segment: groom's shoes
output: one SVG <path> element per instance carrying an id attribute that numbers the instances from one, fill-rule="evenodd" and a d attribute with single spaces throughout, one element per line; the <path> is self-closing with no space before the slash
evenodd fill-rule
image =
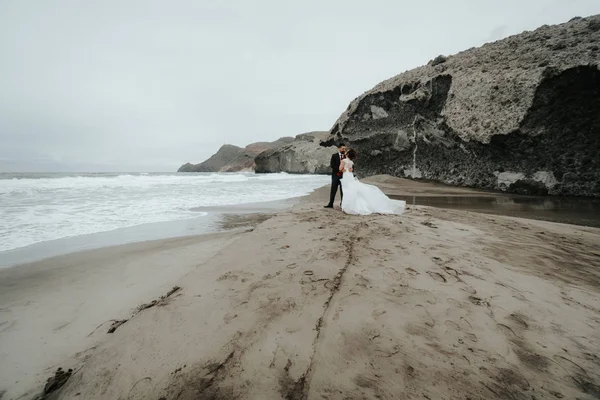
<path id="1" fill-rule="evenodd" d="M 334 208 L 333 205 L 327 205 L 325 206 L 323 207 L 325 208 Z"/>

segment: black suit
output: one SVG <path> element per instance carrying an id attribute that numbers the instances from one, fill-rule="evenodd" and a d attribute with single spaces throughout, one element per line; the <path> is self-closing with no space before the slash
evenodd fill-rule
<path id="1" fill-rule="evenodd" d="M 339 170 L 341 162 L 340 153 L 334 153 L 331 158 L 330 165 L 332 169 L 332 181 L 330 197 L 330 201 L 327 207 L 332 207 L 334 203 L 337 192 L 338 186 L 340 187 L 341 201 L 343 201 L 343 191 L 341 185 L 341 181 L 342 175 Z"/>

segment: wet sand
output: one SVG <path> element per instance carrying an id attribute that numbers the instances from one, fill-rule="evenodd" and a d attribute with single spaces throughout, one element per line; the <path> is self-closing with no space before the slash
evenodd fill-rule
<path id="1" fill-rule="evenodd" d="M 529 196 L 518 196 L 451 186 L 430 182 L 414 181 L 387 176 L 374 176 L 362 181 L 376 184 L 394 199 L 404 200 L 411 205 L 421 205 L 509 216 L 596 227 L 600 227 L 600 199 Z M 147 224 L 105 232 L 65 238 L 31 245 L 24 248 L 0 252 L 0 269 L 23 263 L 28 263 L 65 254 L 129 243 L 189 236 L 218 232 L 229 228 L 233 219 L 240 225 L 242 218 L 249 218 L 249 223 L 257 218 L 265 218 L 276 212 L 287 209 L 302 200 L 302 198 L 292 198 L 284 200 L 228 206 L 197 207 L 191 210 L 205 215 L 198 218 Z M 327 188 L 319 190 L 322 196 L 326 196 Z"/>
<path id="2" fill-rule="evenodd" d="M 56 367 L 73 368 L 76 372 L 52 398 L 71 399 L 228 399 L 396 399 L 407 398 L 454 399 L 591 399 L 600 396 L 600 268 L 600 229 L 413 205 L 401 216 L 346 216 L 338 210 L 322 209 L 329 189 L 324 188 L 298 201 L 295 207 L 258 220 L 244 232 L 223 233 L 221 237 L 194 237 L 122 246 L 69 255 L 0 272 L 0 339 L 2 358 L 0 393 L 6 389 L 5 399 L 36 395 Z M 112 334 L 106 333 L 115 321 L 123 321 Z"/>
<path id="3" fill-rule="evenodd" d="M 246 207 L 229 207 L 211 208 L 205 215 L 195 218 L 147 224 L 104 232 L 64 238 L 35 244 L 26 247 L 0 252 L 0 269 L 26 263 L 30 263 L 52 257 L 78 252 L 132 243 L 147 241 L 162 240 L 214 233 L 232 228 L 234 219 L 237 226 L 249 225 L 279 210 L 289 207 L 289 199 L 279 202 L 271 202 L 261 207 L 252 206 Z"/>
<path id="4" fill-rule="evenodd" d="M 213 256 L 247 230 L 237 230 L 228 232 L 131 244 L 76 253 L 0 270 L 0 382 L 0 394 L 6 391 L 4 399 L 31 398 L 39 393 L 39 386 L 52 373 L 56 366 L 81 362 L 90 354 L 99 340 L 105 339 L 108 330 L 113 322 L 131 317 L 133 310 L 141 304 L 152 300 L 152 296 L 162 294 L 178 284 L 181 279 L 205 260 Z"/>
<path id="5" fill-rule="evenodd" d="M 501 194 L 494 196 L 434 196 L 430 195 L 418 196 L 391 196 L 392 198 L 405 201 L 411 205 L 422 205 L 443 208 L 476 212 L 489 214 L 509 216 L 587 226 L 600 227 L 600 199 L 520 196 L 509 196 Z"/>
<path id="6" fill-rule="evenodd" d="M 553 196 L 529 196 L 477 190 L 467 188 L 451 187 L 437 183 L 414 181 L 387 176 L 377 176 L 362 180 L 367 183 L 375 183 L 392 198 L 405 201 L 410 205 L 419 205 L 492 214 L 587 226 L 600 227 L 600 199 L 594 198 L 561 197 Z"/>

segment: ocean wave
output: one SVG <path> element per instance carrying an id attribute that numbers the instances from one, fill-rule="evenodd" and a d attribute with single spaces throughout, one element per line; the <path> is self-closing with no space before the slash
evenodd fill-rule
<path id="1" fill-rule="evenodd" d="M 280 174 L 258 175 L 244 173 L 210 174 L 120 174 L 92 176 L 87 175 L 47 177 L 8 179 L 0 180 L 0 251 L 12 249 L 43 241 L 116 229 L 150 223 L 199 217 L 199 213 L 190 210 L 199 207 L 223 206 L 279 200 L 303 195 L 327 183 L 328 177 Z"/>
<path id="2" fill-rule="evenodd" d="M 0 188 L 0 194 L 21 193 L 28 193 L 77 188 L 91 189 L 96 188 L 141 187 L 149 187 L 169 185 L 198 185 L 210 183 L 226 183 L 256 181 L 310 181 L 315 180 L 315 175 L 299 175 L 283 173 L 273 174 L 227 173 L 210 173 L 212 174 L 180 175 L 154 175 L 148 174 L 142 175 L 122 174 L 111 176 L 90 176 L 86 175 L 76 176 L 67 176 L 52 178 L 14 178 L 1 181 Z"/>
<path id="3" fill-rule="evenodd" d="M 244 182 L 249 180 L 248 176 L 240 174 L 215 174 L 187 176 L 171 175 L 137 175 L 123 174 L 109 177 L 103 176 L 92 177 L 88 176 L 70 176 L 54 178 L 16 178 L 2 181 L 0 185 L 0 193 L 8 194 L 14 192 L 48 191 L 64 189 L 79 188 L 93 189 L 94 188 L 112 188 L 136 186 L 137 187 L 146 187 L 187 184 L 192 185 L 196 184 L 238 182 Z"/>

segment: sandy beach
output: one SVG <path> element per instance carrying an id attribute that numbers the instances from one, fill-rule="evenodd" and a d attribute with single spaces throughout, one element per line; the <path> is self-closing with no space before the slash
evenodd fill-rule
<path id="1" fill-rule="evenodd" d="M 248 224 L 231 218 L 232 230 L 221 233 L 132 244 L 71 254 L 0 271 L 0 399 L 31 399 L 42 394 L 46 381 L 58 367 L 74 371 L 64 386 L 44 398 L 53 399 L 558 399 L 600 399 L 600 229 L 413 205 L 401 216 L 350 216 L 322 208 L 329 188 L 322 188 L 288 208 Z M 425 186 L 382 177 L 371 179 L 389 194 L 423 193 Z"/>

